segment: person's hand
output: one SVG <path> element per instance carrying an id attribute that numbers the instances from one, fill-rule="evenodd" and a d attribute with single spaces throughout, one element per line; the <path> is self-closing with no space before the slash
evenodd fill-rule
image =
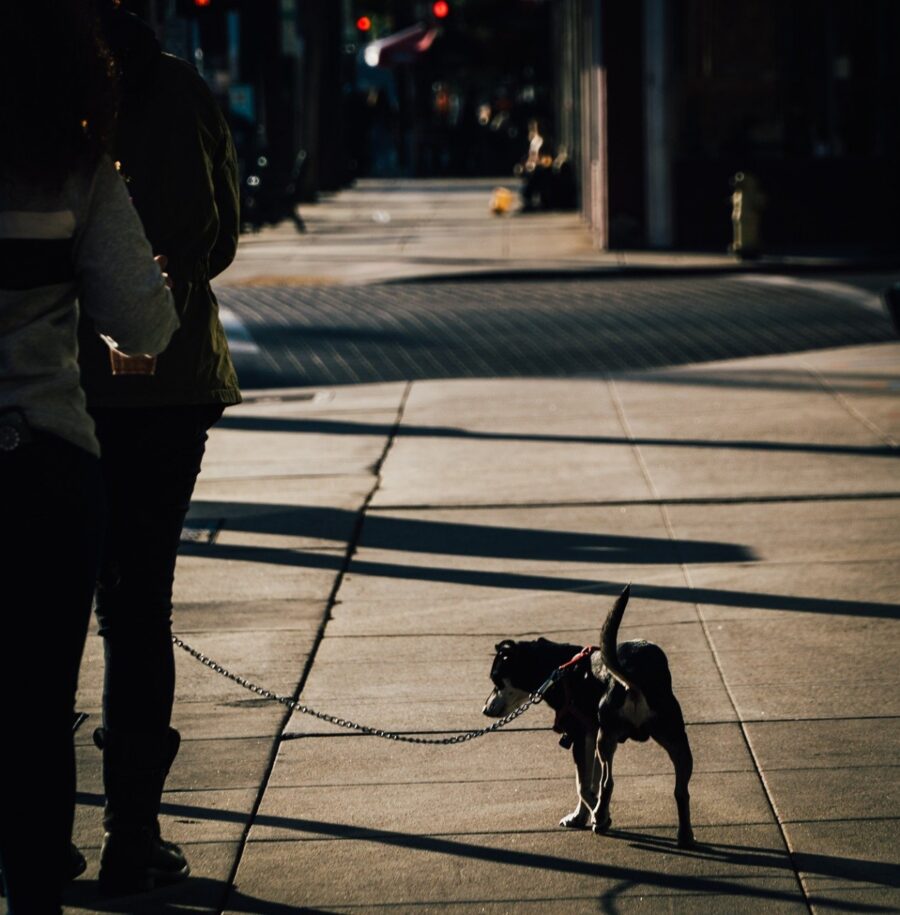
<path id="1" fill-rule="evenodd" d="M 128 356 L 116 349 L 110 348 L 110 363 L 112 374 L 117 376 L 124 375 L 138 375 L 151 376 L 155 374 L 157 356 L 142 355 Z"/>
<path id="2" fill-rule="evenodd" d="M 109 349 L 111 371 L 113 375 L 155 375 L 157 357 L 148 355 L 126 355 L 117 349 L 115 341 L 106 335 L 100 334 L 101 338 Z"/>
<path id="3" fill-rule="evenodd" d="M 108 336 L 101 334 L 101 338 L 109 349 L 111 371 L 113 375 L 155 375 L 157 357 L 148 355 L 127 355 L 118 350 L 115 340 Z M 173 289 L 173 282 L 165 270 L 168 260 L 166 255 L 157 255 L 153 259 L 159 266 L 167 288 Z"/>

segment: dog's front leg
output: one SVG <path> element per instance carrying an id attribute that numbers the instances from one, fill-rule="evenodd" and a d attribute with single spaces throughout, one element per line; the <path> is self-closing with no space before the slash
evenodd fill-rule
<path id="1" fill-rule="evenodd" d="M 576 789 L 579 803 L 574 811 L 560 820 L 560 827 L 578 829 L 585 828 L 590 824 L 593 810 L 597 802 L 597 791 L 598 769 L 596 754 L 596 733 L 591 733 L 574 741 L 572 751 L 576 769 Z"/>
<path id="2" fill-rule="evenodd" d="M 610 804 L 614 783 L 612 771 L 613 759 L 618 742 L 615 736 L 601 731 L 597 743 L 597 755 L 599 759 L 600 776 L 599 793 L 599 799 L 593 814 L 593 832 L 598 833 L 605 833 L 611 825 Z"/>

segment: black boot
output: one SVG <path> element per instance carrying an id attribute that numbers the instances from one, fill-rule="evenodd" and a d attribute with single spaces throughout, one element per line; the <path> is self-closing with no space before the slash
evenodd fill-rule
<path id="1" fill-rule="evenodd" d="M 101 888 L 105 893 L 119 895 L 146 891 L 185 879 L 191 871 L 179 846 L 161 839 L 158 816 L 163 786 L 180 744 L 179 731 L 169 728 L 161 733 L 94 731 L 94 742 L 103 752 L 103 776 L 106 798 L 104 817 L 105 834 L 101 851 L 99 879 Z"/>
<path id="2" fill-rule="evenodd" d="M 70 849 L 68 858 L 65 867 L 65 875 L 68 880 L 73 881 L 86 871 L 87 863 L 84 856 L 74 843 L 70 843 Z"/>

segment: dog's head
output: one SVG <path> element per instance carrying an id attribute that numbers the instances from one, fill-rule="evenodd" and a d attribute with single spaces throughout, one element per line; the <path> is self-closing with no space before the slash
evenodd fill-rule
<path id="1" fill-rule="evenodd" d="M 554 665 L 550 664 L 549 669 L 545 671 L 546 663 L 541 663 L 543 654 L 542 647 L 552 644 L 541 638 L 535 642 L 519 642 L 507 639 L 494 646 L 496 651 L 490 674 L 494 688 L 485 703 L 482 713 L 489 717 L 498 718 L 510 713 L 527 700 L 530 694 L 540 686 Z"/>
<path id="2" fill-rule="evenodd" d="M 529 692 L 522 687 L 523 659 L 522 645 L 512 640 L 504 640 L 495 646 L 496 653 L 493 662 L 490 675 L 494 688 L 484 704 L 483 715 L 495 718 L 502 717 L 522 704 L 528 698 Z"/>

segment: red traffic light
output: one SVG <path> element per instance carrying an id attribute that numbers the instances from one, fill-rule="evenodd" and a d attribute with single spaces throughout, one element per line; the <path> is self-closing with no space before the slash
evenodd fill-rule
<path id="1" fill-rule="evenodd" d="M 362 16 L 357 19 L 356 23 L 356 27 L 359 31 L 366 32 L 370 31 L 372 26 L 372 20 L 367 16 Z"/>
<path id="2" fill-rule="evenodd" d="M 435 17 L 439 19 L 442 19 L 447 17 L 450 11 L 450 4 L 444 0 L 436 0 L 432 6 L 432 12 Z"/>
<path id="3" fill-rule="evenodd" d="M 204 8 L 210 6 L 212 0 L 193 0 L 194 6 Z"/>

